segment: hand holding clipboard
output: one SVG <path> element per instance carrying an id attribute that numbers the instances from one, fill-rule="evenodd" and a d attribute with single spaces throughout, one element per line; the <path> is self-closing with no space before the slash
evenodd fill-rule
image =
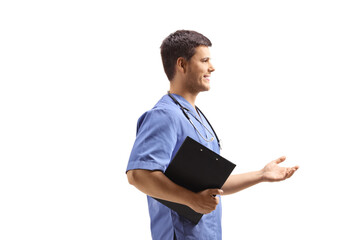
<path id="1" fill-rule="evenodd" d="M 194 192 L 199 193 L 199 198 L 203 194 L 207 196 L 221 194 L 220 190 L 223 185 L 235 167 L 236 165 L 232 163 L 206 147 L 189 137 L 187 137 L 164 173 L 171 181 Z M 166 200 L 156 199 L 157 200 L 178 213 L 180 215 L 186 218 L 195 224 L 199 222 L 203 214 L 197 212 L 185 205 L 167 201 Z M 212 198 L 216 201 L 216 197 Z"/>

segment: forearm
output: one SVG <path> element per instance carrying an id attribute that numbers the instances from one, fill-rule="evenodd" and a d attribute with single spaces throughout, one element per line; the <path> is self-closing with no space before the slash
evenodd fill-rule
<path id="1" fill-rule="evenodd" d="M 242 173 L 244 174 L 231 175 L 227 180 L 223 186 L 222 189 L 224 191 L 224 195 L 232 194 L 240 191 L 259 183 L 263 181 L 262 172 L 263 171 L 253 171 L 255 172 Z"/>
<path id="2" fill-rule="evenodd" d="M 194 193 L 178 185 L 173 182 L 168 178 L 160 171 L 153 171 L 138 169 L 134 170 L 130 170 L 127 174 L 129 183 L 133 185 L 141 191 L 146 194 L 155 198 L 157 198 L 186 205 L 191 205 L 191 201 L 194 197 Z"/>
<path id="3" fill-rule="evenodd" d="M 193 209 L 195 211 L 200 213 L 205 214 L 209 213 L 216 209 L 219 202 L 219 198 L 215 196 L 223 193 L 223 191 L 219 189 L 207 189 L 197 193 L 195 193 L 174 183 L 168 178 L 160 171 L 152 171 L 137 169 L 135 170 L 131 170 L 127 172 L 127 176 L 130 184 L 134 185 L 137 188 L 144 193 L 150 196 L 161 199 L 186 205 Z"/>

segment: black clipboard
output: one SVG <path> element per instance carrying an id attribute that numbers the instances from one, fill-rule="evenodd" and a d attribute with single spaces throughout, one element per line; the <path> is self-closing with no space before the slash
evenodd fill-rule
<path id="1" fill-rule="evenodd" d="M 187 137 L 182 144 L 171 162 L 166 169 L 164 174 L 175 183 L 194 192 L 199 192 L 203 190 L 215 188 L 221 189 L 223 185 L 235 167 L 236 165 L 189 137 Z M 185 217 L 196 225 L 204 215 L 196 212 L 188 206 L 155 198 L 157 200 L 166 206 L 177 212 L 181 216 Z"/>

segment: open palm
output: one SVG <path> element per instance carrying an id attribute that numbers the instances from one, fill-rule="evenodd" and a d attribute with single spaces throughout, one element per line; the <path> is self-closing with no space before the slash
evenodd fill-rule
<path id="1" fill-rule="evenodd" d="M 278 164 L 284 161 L 285 161 L 286 157 L 284 156 L 283 156 L 267 164 L 263 169 L 263 180 L 266 181 L 270 182 L 281 181 L 286 179 L 292 176 L 294 173 L 299 167 L 300 166 L 290 167 L 280 167 Z"/>

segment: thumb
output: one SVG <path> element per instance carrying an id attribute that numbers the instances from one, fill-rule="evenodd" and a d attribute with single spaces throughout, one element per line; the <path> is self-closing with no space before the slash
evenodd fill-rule
<path id="1" fill-rule="evenodd" d="M 273 161 L 276 162 L 274 163 L 278 164 L 284 161 L 285 161 L 286 157 L 287 156 L 283 156 Z"/>
<path id="2" fill-rule="evenodd" d="M 218 195 L 222 195 L 223 194 L 223 190 L 219 189 L 209 189 L 209 191 L 210 195 L 214 196 Z"/>

